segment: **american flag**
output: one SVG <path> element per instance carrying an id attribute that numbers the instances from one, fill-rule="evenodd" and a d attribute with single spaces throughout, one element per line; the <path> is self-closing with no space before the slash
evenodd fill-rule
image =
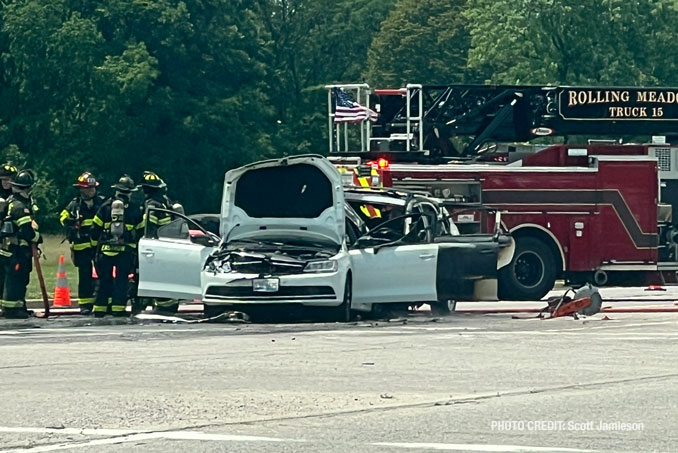
<path id="1" fill-rule="evenodd" d="M 336 105 L 334 121 L 336 123 L 356 123 L 364 121 L 368 119 L 372 122 L 376 122 L 378 116 L 377 112 L 374 111 L 357 103 L 350 94 L 339 88 L 333 88 L 332 91 L 336 101 Z"/>

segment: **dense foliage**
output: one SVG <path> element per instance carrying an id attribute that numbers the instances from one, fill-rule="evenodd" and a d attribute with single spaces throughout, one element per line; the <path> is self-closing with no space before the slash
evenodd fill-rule
<path id="1" fill-rule="evenodd" d="M 189 212 L 217 211 L 224 170 L 265 156 L 326 151 L 326 83 L 365 81 L 372 84 L 399 86 L 406 82 L 431 83 L 467 82 L 644 85 L 678 85 L 678 62 L 668 56 L 676 54 L 677 0 L 452 0 L 111 0 L 103 3 L 83 0 L 4 0 L 0 5 L 0 147 L 3 159 L 34 168 L 42 182 L 38 193 L 45 216 L 50 216 L 73 194 L 70 184 L 83 169 L 94 171 L 106 188 L 125 172 L 138 179 L 143 170 L 154 169 L 170 184 L 170 196 L 181 201 Z"/>

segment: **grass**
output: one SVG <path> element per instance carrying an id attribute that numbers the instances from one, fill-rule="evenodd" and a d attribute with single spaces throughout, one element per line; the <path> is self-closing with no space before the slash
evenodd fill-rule
<path id="1" fill-rule="evenodd" d="M 43 256 L 40 261 L 47 292 L 50 299 L 53 297 L 56 280 L 56 276 L 58 268 L 59 256 L 63 255 L 65 259 L 65 268 L 72 300 L 74 304 L 77 299 L 77 269 L 72 263 L 70 256 L 70 249 L 67 241 L 62 242 L 64 236 L 47 235 L 43 237 L 44 243 L 40 246 L 43 251 Z M 42 297 L 37 274 L 34 267 L 31 277 L 29 285 L 27 289 L 27 299 L 41 299 Z"/>

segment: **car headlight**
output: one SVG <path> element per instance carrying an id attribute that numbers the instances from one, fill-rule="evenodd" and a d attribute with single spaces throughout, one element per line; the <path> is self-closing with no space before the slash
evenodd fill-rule
<path id="1" fill-rule="evenodd" d="M 312 261 L 307 264 L 304 269 L 304 272 L 336 272 L 338 269 L 338 262 L 335 260 L 326 260 L 324 261 Z"/>

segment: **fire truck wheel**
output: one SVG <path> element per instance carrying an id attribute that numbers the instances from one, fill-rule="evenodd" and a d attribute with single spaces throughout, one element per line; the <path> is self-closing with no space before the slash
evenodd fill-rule
<path id="1" fill-rule="evenodd" d="M 510 264 L 499 271 L 499 298 L 507 300 L 539 300 L 551 290 L 555 283 L 557 271 L 556 259 L 551 249 L 541 240 L 531 237 L 518 237 L 516 241 L 516 247 L 513 259 Z"/>
<path id="2" fill-rule="evenodd" d="M 444 316 L 449 315 L 455 312 L 456 308 L 456 300 L 441 300 L 436 303 L 431 304 L 431 311 L 433 315 L 438 316 Z"/>

